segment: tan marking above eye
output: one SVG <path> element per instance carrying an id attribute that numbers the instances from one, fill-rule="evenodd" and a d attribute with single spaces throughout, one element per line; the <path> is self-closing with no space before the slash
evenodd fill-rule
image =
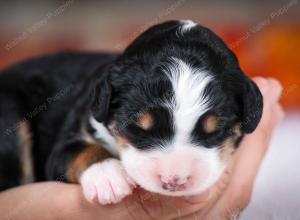
<path id="1" fill-rule="evenodd" d="M 141 128 L 145 130 L 149 130 L 153 125 L 154 123 L 154 119 L 152 115 L 148 112 L 145 112 L 138 114 L 137 119 L 137 125 Z"/>
<path id="2" fill-rule="evenodd" d="M 215 132 L 218 128 L 219 126 L 219 122 L 217 116 L 213 115 L 209 115 L 205 117 L 202 124 L 203 126 L 204 131 L 207 133 L 211 133 Z"/>

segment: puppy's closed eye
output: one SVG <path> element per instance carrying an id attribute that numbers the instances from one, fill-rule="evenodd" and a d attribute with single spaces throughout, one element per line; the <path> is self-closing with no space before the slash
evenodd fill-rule
<path id="1" fill-rule="evenodd" d="M 214 132 L 218 130 L 219 126 L 219 121 L 216 115 L 212 114 L 207 114 L 202 120 L 202 127 L 204 132 L 208 134 L 214 133 Z"/>

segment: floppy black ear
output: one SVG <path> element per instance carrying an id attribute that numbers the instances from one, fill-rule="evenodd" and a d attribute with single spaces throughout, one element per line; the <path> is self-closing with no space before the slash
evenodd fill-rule
<path id="1" fill-rule="evenodd" d="M 240 108 L 240 112 L 239 114 L 241 122 L 241 130 L 246 133 L 250 133 L 254 131 L 258 124 L 260 120 L 262 115 L 263 105 L 263 101 L 262 96 L 256 84 L 250 79 L 240 70 L 231 70 L 222 76 L 224 76 L 223 79 L 226 85 L 226 88 L 234 98 L 238 104 Z"/>
<path id="2" fill-rule="evenodd" d="M 258 124 L 260 120 L 262 115 L 263 105 L 263 100 L 262 95 L 256 84 L 250 79 L 246 77 L 244 78 L 245 82 L 242 95 L 243 110 L 242 123 L 242 130 L 246 133 L 250 133 L 254 131 Z"/>
<path id="3" fill-rule="evenodd" d="M 93 97 L 92 109 L 92 113 L 96 120 L 100 122 L 105 122 L 108 118 L 109 111 L 111 98 L 112 94 L 112 88 L 109 82 L 108 75 L 107 73 L 102 73 L 102 75 L 97 81 L 94 86 L 91 96 Z"/>

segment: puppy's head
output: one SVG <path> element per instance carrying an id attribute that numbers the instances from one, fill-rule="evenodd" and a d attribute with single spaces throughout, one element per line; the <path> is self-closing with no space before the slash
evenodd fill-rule
<path id="1" fill-rule="evenodd" d="M 141 186 L 147 190 L 163 194 L 176 196 L 197 194 L 203 192 L 218 179 L 229 161 L 244 133 L 250 133 L 255 129 L 260 119 L 262 111 L 262 97 L 256 85 L 242 73 L 237 60 L 235 56 L 213 32 L 190 21 L 171 21 L 152 27 L 135 40 L 118 59 L 110 70 L 108 83 L 111 92 L 102 103 L 107 103 L 106 111 L 102 113 L 102 117 L 117 141 L 121 159 L 128 174 Z"/>

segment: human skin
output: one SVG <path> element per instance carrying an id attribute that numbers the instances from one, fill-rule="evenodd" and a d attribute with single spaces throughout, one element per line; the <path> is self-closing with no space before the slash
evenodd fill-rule
<path id="1" fill-rule="evenodd" d="M 126 198 L 121 202 L 114 205 L 102 206 L 96 203 L 92 204 L 85 200 L 79 185 L 60 183 L 62 182 L 52 182 L 36 183 L 18 187 L 0 193 L 0 219 L 7 220 L 57 219 L 80 220 L 103 220 L 154 220 L 152 219 L 164 220 L 179 219 L 188 220 L 205 219 L 221 220 L 231 219 L 239 214 L 248 204 L 251 198 L 252 190 L 256 175 L 269 145 L 272 133 L 276 125 L 280 122 L 284 115 L 281 107 L 279 101 L 282 90 L 280 83 L 276 79 L 257 77 L 253 79 L 261 90 L 264 102 L 264 106 L 262 118 L 256 130 L 251 135 L 246 135 L 236 153 L 233 160 L 217 183 L 208 190 L 200 195 L 191 197 L 168 197 L 144 191 L 140 188 L 135 189 L 132 195 Z"/>

